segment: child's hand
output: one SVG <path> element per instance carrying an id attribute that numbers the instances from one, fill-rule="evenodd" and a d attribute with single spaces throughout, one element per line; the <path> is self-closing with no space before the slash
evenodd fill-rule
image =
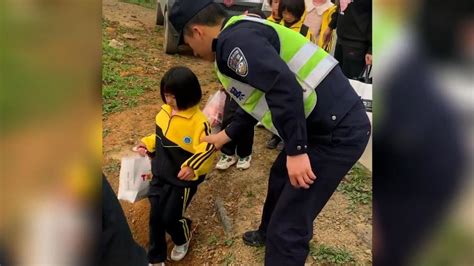
<path id="1" fill-rule="evenodd" d="M 182 168 L 178 174 L 178 179 L 188 181 L 192 179 L 195 175 L 194 176 L 194 171 L 191 167 L 187 166 L 186 166 Z"/>
<path id="2" fill-rule="evenodd" d="M 132 151 L 137 152 L 140 156 L 144 157 L 146 156 L 148 151 L 145 145 L 141 143 L 141 144 L 138 145 L 132 148 Z"/>

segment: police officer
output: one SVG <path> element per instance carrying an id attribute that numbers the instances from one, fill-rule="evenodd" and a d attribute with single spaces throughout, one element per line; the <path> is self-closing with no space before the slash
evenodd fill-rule
<path id="1" fill-rule="evenodd" d="M 219 147 L 229 141 L 239 138 L 239 132 L 249 130 L 259 121 L 268 129 L 277 134 L 284 140 L 285 148 L 278 156 L 271 169 L 267 193 L 260 226 L 257 230 L 246 232 L 243 236 L 244 243 L 254 246 L 266 245 L 265 260 L 266 265 L 303 265 L 309 252 L 309 242 L 312 238 L 313 222 L 337 187 L 341 180 L 363 153 L 370 135 L 370 124 L 362 102 L 341 71 L 336 60 L 298 33 L 266 20 L 245 16 L 228 17 L 222 7 L 211 0 L 177 0 L 170 12 L 170 22 L 181 35 L 181 39 L 191 47 L 195 55 L 209 61 L 215 61 L 217 75 L 222 84 L 240 107 L 231 124 L 219 133 L 202 139 Z"/>

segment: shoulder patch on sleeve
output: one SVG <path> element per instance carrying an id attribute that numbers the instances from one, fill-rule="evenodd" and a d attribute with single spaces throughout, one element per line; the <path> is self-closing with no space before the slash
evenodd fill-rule
<path id="1" fill-rule="evenodd" d="M 248 72 L 248 64 L 246 59 L 243 53 L 240 48 L 236 47 L 232 51 L 229 56 L 227 62 L 228 67 L 232 70 L 237 74 L 243 77 L 247 76 Z"/>

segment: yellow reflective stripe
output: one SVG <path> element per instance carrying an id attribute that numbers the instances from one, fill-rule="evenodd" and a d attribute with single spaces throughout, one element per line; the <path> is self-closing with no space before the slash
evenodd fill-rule
<path id="1" fill-rule="evenodd" d="M 318 48 L 318 47 L 310 42 L 307 42 L 301 49 L 297 51 L 295 55 L 289 60 L 287 64 L 292 72 L 294 73 L 298 73 L 303 66 L 305 65 L 308 60 L 308 58 L 310 58 L 317 52 Z"/>
<path id="2" fill-rule="evenodd" d="M 305 82 L 310 86 L 313 88 L 317 88 L 316 87 L 329 73 L 337 64 L 337 60 L 327 54 L 326 54 L 325 58 L 314 67 L 309 75 L 305 78 Z"/>
<path id="3" fill-rule="evenodd" d="M 272 122 L 272 119 L 271 112 L 268 110 L 263 116 L 261 121 L 262 123 L 265 127 L 267 129 L 273 133 L 279 136 L 280 136 L 278 132 L 274 126 Z"/>
<path id="4" fill-rule="evenodd" d="M 250 109 L 248 110 L 254 110 L 257 105 L 264 94 L 260 91 L 256 89 L 253 90 L 255 91 L 253 91 L 245 102 L 246 107 Z"/>
<path id="5" fill-rule="evenodd" d="M 242 103 L 247 101 L 253 94 L 255 90 L 256 89 L 248 84 L 241 82 L 237 80 L 226 77 L 226 78 L 230 80 L 229 85 L 228 87 L 225 87 L 228 92 L 229 95 L 237 102 L 238 102 Z"/>
<path id="6" fill-rule="evenodd" d="M 269 110 L 269 108 L 265 98 L 262 93 L 262 96 L 264 97 L 260 97 L 259 101 L 252 107 L 254 108 L 250 108 L 246 106 L 246 103 L 244 103 L 244 109 L 248 108 L 249 111 L 254 115 L 259 118 L 263 117 L 264 113 Z"/>
<path id="7" fill-rule="evenodd" d="M 298 70 L 297 74 L 301 79 L 305 80 L 309 75 L 322 60 L 328 55 L 323 49 L 319 48 L 318 47 L 317 52 L 316 52 L 306 61 L 303 67 Z"/>

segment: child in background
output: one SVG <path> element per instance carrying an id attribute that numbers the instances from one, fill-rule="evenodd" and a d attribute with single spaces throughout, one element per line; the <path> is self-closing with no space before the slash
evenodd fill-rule
<path id="1" fill-rule="evenodd" d="M 171 253 L 171 260 L 180 261 L 187 253 L 191 236 L 191 220 L 183 216 L 185 211 L 196 191 L 199 184 L 205 179 L 205 175 L 211 170 L 215 154 L 215 147 L 211 144 L 200 141 L 201 137 L 210 135 L 210 126 L 205 115 L 201 112 L 198 105 L 202 96 L 200 85 L 196 76 L 191 70 L 185 67 L 174 67 L 165 73 L 161 81 L 160 88 L 161 98 L 165 102 L 155 119 L 156 132 L 141 139 L 141 143 L 135 148 L 141 156 L 148 154 L 152 159 L 152 178 L 149 191 L 150 211 L 150 245 L 148 253 L 148 260 L 151 265 L 164 265 L 167 255 L 166 231 L 170 236 L 175 245 Z"/>
<path id="2" fill-rule="evenodd" d="M 323 36 L 331 20 L 331 16 L 336 10 L 337 6 L 333 4 L 330 0 L 305 0 L 306 11 L 307 13 L 306 18 L 304 22 L 310 29 L 310 31 L 313 35 L 317 45 L 323 48 L 329 52 L 331 45 L 326 46 L 328 47 L 323 47 L 324 40 Z"/>
<path id="3" fill-rule="evenodd" d="M 282 18 L 279 24 L 283 25 L 291 29 L 300 33 L 308 39 L 313 41 L 313 36 L 308 27 L 303 22 L 305 19 L 305 5 L 304 0 L 280 0 L 278 7 L 278 16 Z M 275 149 L 282 150 L 284 146 L 281 139 L 278 135 L 273 134 L 271 138 L 267 143 L 266 147 L 269 149 Z"/>
<path id="4" fill-rule="evenodd" d="M 248 132 L 242 132 L 241 137 L 237 140 L 233 140 L 224 145 L 221 150 L 221 156 L 215 168 L 221 170 L 226 170 L 234 164 L 237 163 L 236 168 L 242 170 L 247 170 L 250 166 L 252 150 L 253 145 L 254 133 L 253 129 Z M 234 114 L 239 107 L 237 103 L 229 96 L 227 96 L 224 108 L 224 115 L 222 125 L 222 129 L 228 126 L 232 120 Z M 266 15 L 259 9 L 256 8 L 247 10 L 243 13 L 244 15 L 264 19 Z M 237 154 L 238 160 L 236 157 Z"/>
<path id="5" fill-rule="evenodd" d="M 303 23 L 306 17 L 305 4 L 304 0 L 280 0 L 278 11 L 281 18 L 280 24 L 286 27 L 298 32 L 313 42 L 313 34 L 309 31 L 309 27 Z"/>
<path id="6" fill-rule="evenodd" d="M 276 23 L 280 23 L 281 19 L 281 16 L 278 10 L 279 10 L 279 4 L 280 0 L 268 0 L 269 3 L 271 7 L 271 15 L 266 19 L 268 20 Z"/>

